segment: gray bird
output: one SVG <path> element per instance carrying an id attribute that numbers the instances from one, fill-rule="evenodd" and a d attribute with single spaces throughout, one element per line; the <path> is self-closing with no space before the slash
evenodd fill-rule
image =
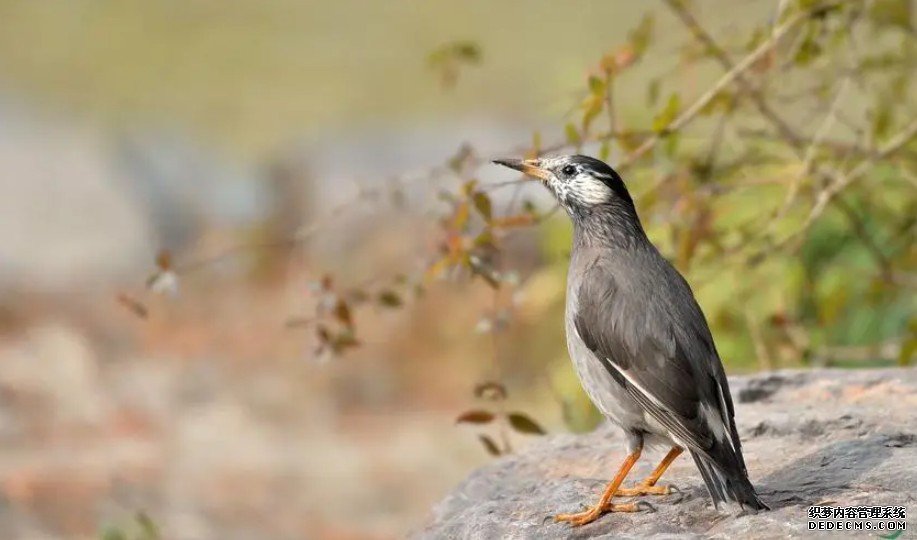
<path id="1" fill-rule="evenodd" d="M 749 481 L 734 418 L 734 408 L 725 372 L 704 316 L 687 282 L 647 238 L 628 190 L 619 175 L 604 162 L 587 156 L 574 155 L 528 160 L 507 159 L 494 162 L 540 179 L 570 216 L 574 226 L 573 246 L 567 281 L 565 323 L 568 350 L 582 385 L 600 411 L 625 431 L 629 455 L 595 506 L 581 513 L 557 515 L 555 519 L 577 525 L 587 524 L 606 512 L 634 512 L 640 505 L 612 503 L 612 497 L 670 493 L 670 487 L 655 485 L 670 464 L 685 448 L 691 453 L 717 509 L 722 501 L 736 503 L 746 512 L 768 509 Z M 649 477 L 630 489 L 621 487 L 627 475 L 640 456 L 645 445 L 671 448 L 667 455 Z"/>

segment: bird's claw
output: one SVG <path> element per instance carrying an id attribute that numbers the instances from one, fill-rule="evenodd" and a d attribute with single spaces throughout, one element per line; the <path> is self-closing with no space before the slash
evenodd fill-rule
<path id="1" fill-rule="evenodd" d="M 642 509 L 645 510 L 656 511 L 653 507 L 647 503 L 640 501 L 636 503 L 630 503 L 620 504 L 610 503 L 600 507 L 599 505 L 593 506 L 582 512 L 570 514 L 559 514 L 554 517 L 554 522 L 566 522 L 573 526 L 581 526 L 593 522 L 606 513 L 621 512 L 637 512 Z"/>

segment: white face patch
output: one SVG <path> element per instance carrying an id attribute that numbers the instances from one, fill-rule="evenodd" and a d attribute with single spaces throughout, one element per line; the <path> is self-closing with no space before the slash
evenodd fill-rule
<path id="1" fill-rule="evenodd" d="M 576 206 L 592 206 L 606 203 L 611 200 L 614 195 L 609 187 L 601 180 L 594 177 L 580 167 L 576 166 L 576 173 L 572 176 L 563 173 L 564 167 L 571 165 L 565 159 L 544 159 L 544 166 L 552 171 L 552 177 L 548 180 L 547 185 L 554 193 L 559 202 L 564 206 L 568 208 Z"/>
<path id="2" fill-rule="evenodd" d="M 567 182 L 569 193 L 573 195 L 582 203 L 586 205 L 595 205 L 604 203 L 608 201 L 612 195 L 610 188 L 598 179 L 594 178 L 587 174 L 580 174 L 573 179 Z"/>

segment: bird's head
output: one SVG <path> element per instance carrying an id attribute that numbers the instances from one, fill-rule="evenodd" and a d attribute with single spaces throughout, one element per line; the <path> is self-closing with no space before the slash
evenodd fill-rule
<path id="1" fill-rule="evenodd" d="M 506 159 L 495 160 L 494 163 L 520 171 L 529 176 L 540 179 L 572 217 L 582 213 L 591 213 L 598 209 L 633 208 L 633 201 L 620 176 L 609 166 L 600 160 L 582 155 L 565 155 L 530 160 Z"/>

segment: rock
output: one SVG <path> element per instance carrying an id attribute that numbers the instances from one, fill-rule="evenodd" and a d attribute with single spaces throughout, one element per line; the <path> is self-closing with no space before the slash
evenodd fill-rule
<path id="1" fill-rule="evenodd" d="M 656 510 L 631 514 L 608 514 L 591 524 L 578 528 L 552 522 L 553 514 L 578 511 L 596 501 L 605 484 L 625 456 L 624 440 L 619 428 L 606 424 L 587 436 L 559 435 L 545 438 L 520 453 L 502 458 L 476 471 L 434 508 L 426 526 L 415 533 L 415 538 L 643 538 L 649 536 L 679 538 L 771 538 L 807 535 L 807 507 L 817 504 L 839 506 L 909 506 L 908 527 L 912 529 L 917 508 L 917 369 L 784 371 L 773 374 L 730 379 L 737 406 L 737 417 L 750 477 L 772 510 L 754 515 L 732 515 L 728 509 L 715 510 L 691 459 L 681 456 L 667 472 L 663 481 L 679 488 L 680 493 L 662 497 L 641 497 Z M 628 484 L 644 477 L 661 457 L 661 452 L 646 452 L 629 478 Z"/>

